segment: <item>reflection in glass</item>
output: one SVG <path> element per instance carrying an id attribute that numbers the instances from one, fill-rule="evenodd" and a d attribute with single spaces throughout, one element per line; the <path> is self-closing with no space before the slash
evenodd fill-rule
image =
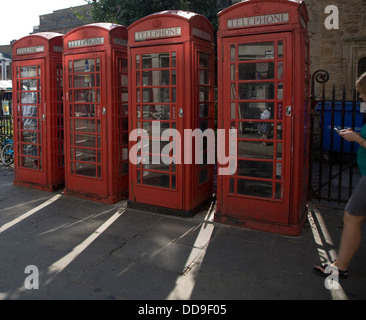
<path id="1" fill-rule="evenodd" d="M 273 159 L 274 148 L 272 144 L 264 146 L 260 146 L 260 142 L 256 141 L 238 141 L 238 157 L 249 158 L 269 159 Z"/>
<path id="2" fill-rule="evenodd" d="M 278 100 L 282 100 L 283 98 L 283 83 L 281 82 L 278 83 L 277 98 Z"/>
<path id="3" fill-rule="evenodd" d="M 244 63 L 239 64 L 239 80 L 253 80 L 270 79 L 274 79 L 275 74 L 274 71 L 275 70 L 274 66 L 274 62 L 263 62 L 259 63 Z"/>
<path id="4" fill-rule="evenodd" d="M 277 79 L 279 80 L 283 80 L 283 62 L 281 61 L 282 62 L 278 62 L 278 72 Z"/>
<path id="5" fill-rule="evenodd" d="M 199 84 L 203 85 L 207 85 L 210 84 L 209 81 L 209 71 L 207 70 L 200 70 L 199 73 Z"/>
<path id="6" fill-rule="evenodd" d="M 261 115 L 265 110 L 269 110 L 270 114 L 269 119 L 273 119 L 274 111 L 274 103 L 264 102 L 249 102 L 251 103 L 244 102 L 246 103 L 243 102 L 239 103 L 239 107 L 238 118 L 241 119 L 261 119 Z"/>
<path id="7" fill-rule="evenodd" d="M 169 53 L 156 53 L 154 54 L 148 54 L 142 55 L 142 69 L 162 68 L 169 68 L 170 66 L 170 60 Z"/>
<path id="8" fill-rule="evenodd" d="M 95 70 L 95 60 L 93 59 L 83 59 L 79 60 L 74 60 L 74 73 L 81 73 L 94 72 Z"/>
<path id="9" fill-rule="evenodd" d="M 243 176 L 261 178 L 265 178 L 272 179 L 273 173 L 273 162 L 256 161 L 242 160 L 238 160 L 238 167 L 237 172 L 238 176 Z"/>
<path id="10" fill-rule="evenodd" d="M 142 85 L 145 86 L 160 86 L 169 85 L 170 83 L 170 74 L 169 70 L 159 70 L 155 71 L 143 71 L 142 74 Z"/>
<path id="11" fill-rule="evenodd" d="M 97 169 L 95 164 L 83 163 L 76 162 L 75 165 L 75 172 L 76 174 L 91 177 L 96 177 L 97 175 Z"/>
<path id="12" fill-rule="evenodd" d="M 74 90 L 74 101 L 77 102 L 95 102 L 95 90 L 93 89 L 82 89 L 80 90 Z"/>
<path id="13" fill-rule="evenodd" d="M 23 66 L 25 67 L 20 67 L 20 76 L 21 78 L 30 77 L 37 77 L 37 66 Z"/>
<path id="14" fill-rule="evenodd" d="M 199 87 L 199 101 L 208 101 L 210 97 L 210 87 Z"/>
<path id="15" fill-rule="evenodd" d="M 169 120 L 170 118 L 170 106 L 168 105 L 143 105 L 143 119 L 148 120 Z"/>
<path id="16" fill-rule="evenodd" d="M 270 82 L 272 83 L 240 83 L 238 84 L 239 88 L 239 99 L 246 100 L 257 100 L 274 99 L 274 83 Z"/>
<path id="17" fill-rule="evenodd" d="M 203 103 L 199 104 L 199 117 L 201 118 L 205 118 L 209 117 L 209 104 L 207 103 Z"/>
<path id="18" fill-rule="evenodd" d="M 75 75 L 74 78 L 74 86 L 75 88 L 94 87 L 95 85 L 95 78 L 94 74 L 82 74 L 80 75 Z"/>
<path id="19" fill-rule="evenodd" d="M 278 58 L 283 58 L 283 41 L 279 41 L 278 44 Z"/>
<path id="20" fill-rule="evenodd" d="M 142 93 L 143 97 L 143 102 L 144 102 L 165 103 L 170 102 L 170 89 L 168 88 L 144 88 Z"/>
<path id="21" fill-rule="evenodd" d="M 25 80 L 20 80 L 20 88 L 18 88 L 18 90 L 29 91 L 33 91 L 40 90 L 40 86 L 38 89 L 37 87 L 37 79 L 23 79 Z"/>
<path id="22" fill-rule="evenodd" d="M 202 68 L 209 68 L 209 55 L 205 53 L 201 52 L 199 54 L 199 67 Z"/>
<path id="23" fill-rule="evenodd" d="M 157 172 L 143 171 L 143 184 L 145 185 L 154 186 L 158 187 L 169 188 L 170 183 L 169 182 L 170 175 L 168 174 L 159 173 Z"/>
<path id="24" fill-rule="evenodd" d="M 243 61 L 244 60 L 261 60 L 274 59 L 274 42 L 270 42 L 266 43 L 262 43 L 248 44 L 239 45 L 238 50 L 238 54 L 239 60 Z"/>
<path id="25" fill-rule="evenodd" d="M 237 193 L 241 195 L 252 196 L 257 197 L 272 198 L 272 184 L 271 182 L 261 181 L 238 179 L 237 182 Z"/>
<path id="26" fill-rule="evenodd" d="M 235 45 L 231 45 L 230 50 L 230 59 L 231 61 L 235 61 L 236 59 L 236 52 L 235 48 L 236 49 Z"/>

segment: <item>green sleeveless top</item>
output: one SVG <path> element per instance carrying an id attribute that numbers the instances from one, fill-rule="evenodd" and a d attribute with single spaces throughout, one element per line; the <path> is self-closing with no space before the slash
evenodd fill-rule
<path id="1" fill-rule="evenodd" d="M 366 176 L 366 150 L 364 147 L 360 146 L 359 147 L 357 154 L 357 162 L 360 172 L 362 176 Z M 366 124 L 362 127 L 361 131 L 361 135 L 363 139 L 366 139 Z M 366 148 L 366 144 L 364 142 L 363 144 Z"/>

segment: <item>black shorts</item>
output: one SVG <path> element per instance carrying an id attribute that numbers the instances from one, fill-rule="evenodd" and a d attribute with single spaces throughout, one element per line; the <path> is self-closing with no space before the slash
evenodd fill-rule
<path id="1" fill-rule="evenodd" d="M 351 196 L 346 206 L 345 211 L 352 215 L 359 216 L 366 216 L 366 176 L 362 176 Z"/>

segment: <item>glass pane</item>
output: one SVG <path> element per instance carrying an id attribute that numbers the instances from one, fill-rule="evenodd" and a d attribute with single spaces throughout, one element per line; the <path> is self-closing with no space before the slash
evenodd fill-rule
<path id="1" fill-rule="evenodd" d="M 75 119 L 75 129 L 73 130 L 80 132 L 95 132 L 96 130 L 96 122 L 95 120 L 85 119 Z"/>
<path id="2" fill-rule="evenodd" d="M 143 184 L 146 185 L 154 186 L 158 187 L 169 188 L 170 184 L 169 183 L 169 174 L 158 173 L 156 172 L 143 171 Z"/>
<path id="3" fill-rule="evenodd" d="M 199 87 L 199 101 L 208 101 L 210 98 L 210 88 L 208 87 Z"/>
<path id="4" fill-rule="evenodd" d="M 93 59 L 83 59 L 81 60 L 75 60 L 74 63 L 74 73 L 79 73 L 94 72 L 95 70 L 95 60 Z"/>
<path id="5" fill-rule="evenodd" d="M 74 78 L 74 86 L 75 88 L 94 87 L 95 85 L 95 78 L 94 74 L 83 74 L 81 75 L 75 75 Z"/>
<path id="6" fill-rule="evenodd" d="M 172 59 L 171 67 L 174 68 L 176 67 L 176 52 L 173 52 L 171 53 Z"/>
<path id="7" fill-rule="evenodd" d="M 282 100 L 283 98 L 283 83 L 281 82 L 279 83 L 278 83 L 277 98 L 277 99 Z"/>
<path id="8" fill-rule="evenodd" d="M 279 41 L 278 44 L 278 58 L 283 58 L 283 41 Z"/>
<path id="9" fill-rule="evenodd" d="M 238 118 L 241 119 L 273 119 L 274 117 L 274 103 L 262 102 L 254 102 L 250 103 L 239 103 Z"/>
<path id="10" fill-rule="evenodd" d="M 243 176 L 261 178 L 265 178 L 272 179 L 273 173 L 273 162 L 254 161 L 244 160 L 238 160 L 238 168 L 237 173 L 239 176 Z"/>
<path id="11" fill-rule="evenodd" d="M 235 48 L 236 49 L 235 45 L 231 45 L 230 50 L 230 57 L 231 61 L 235 61 L 236 59 L 236 52 Z"/>
<path id="12" fill-rule="evenodd" d="M 248 141 L 238 141 L 238 155 L 239 157 L 252 158 L 269 159 L 273 159 L 273 153 L 274 151 L 273 144 L 264 146 L 260 142 Z"/>
<path id="13" fill-rule="evenodd" d="M 148 120 L 169 120 L 170 118 L 170 109 L 169 105 L 143 105 L 143 119 Z"/>
<path id="14" fill-rule="evenodd" d="M 236 69 L 234 64 L 232 64 L 231 67 L 231 81 L 235 81 L 236 80 L 235 75 L 236 77 Z"/>
<path id="15" fill-rule="evenodd" d="M 205 104 L 200 104 L 199 107 L 199 118 L 204 118 L 209 117 L 209 104 L 207 103 L 203 103 Z"/>
<path id="16" fill-rule="evenodd" d="M 39 151 L 40 151 L 40 149 L 38 145 L 34 144 L 23 144 L 21 145 L 20 146 L 20 154 L 30 156 L 37 157 L 41 155 Z M 34 158 L 33 160 L 35 160 Z"/>
<path id="17" fill-rule="evenodd" d="M 145 169 L 148 169 L 160 171 L 164 171 L 169 172 L 170 170 L 170 165 L 166 164 L 164 164 L 163 162 L 160 164 L 144 164 L 141 166 Z"/>
<path id="18" fill-rule="evenodd" d="M 20 76 L 21 78 L 28 77 L 37 77 L 37 66 L 25 66 L 20 68 Z"/>
<path id="19" fill-rule="evenodd" d="M 274 79 L 274 70 L 275 70 L 274 66 L 274 62 L 262 62 L 260 63 L 251 63 L 239 64 L 239 80 L 251 80 L 270 79 Z"/>
<path id="20" fill-rule="evenodd" d="M 278 62 L 278 74 L 277 76 L 278 80 L 282 80 L 283 78 L 283 62 L 281 61 L 282 62 Z"/>
<path id="21" fill-rule="evenodd" d="M 21 103 L 28 104 L 36 104 L 38 103 L 37 92 L 22 92 L 20 95 L 21 99 Z"/>
<path id="22" fill-rule="evenodd" d="M 277 143 L 277 157 L 275 157 L 279 160 L 283 159 L 282 158 L 282 143 Z"/>
<path id="23" fill-rule="evenodd" d="M 21 116 L 24 117 L 37 117 L 37 106 L 35 105 L 22 105 L 21 108 Z"/>
<path id="24" fill-rule="evenodd" d="M 96 102 L 95 95 L 95 90 L 93 89 L 86 89 L 82 90 L 74 90 L 74 101 L 77 102 Z"/>
<path id="25" fill-rule="evenodd" d="M 202 68 L 209 68 L 209 55 L 205 53 L 200 52 L 199 55 L 199 67 Z"/>
<path id="26" fill-rule="evenodd" d="M 28 79 L 24 80 L 20 80 L 20 86 L 19 90 L 28 91 L 36 91 L 37 89 L 37 79 Z"/>
<path id="27" fill-rule="evenodd" d="M 239 61 L 240 60 L 259 60 L 274 59 L 274 42 L 269 42 L 267 43 L 262 43 L 239 45 L 238 50 Z"/>
<path id="28" fill-rule="evenodd" d="M 145 88 L 147 89 L 143 89 L 143 102 L 158 102 L 156 103 L 163 102 L 170 102 L 170 89 L 168 88 Z"/>
<path id="29" fill-rule="evenodd" d="M 246 100 L 257 100 L 274 99 L 274 83 L 239 83 L 239 99 Z"/>
<path id="30" fill-rule="evenodd" d="M 97 136 L 93 135 L 82 134 L 84 135 L 77 134 L 79 135 L 75 135 L 75 146 L 80 147 L 88 147 L 95 148 L 97 147 L 96 142 L 96 137 Z"/>
<path id="31" fill-rule="evenodd" d="M 21 161 L 21 166 L 25 168 L 36 169 L 38 169 L 38 159 L 27 157 L 20 157 Z"/>
<path id="32" fill-rule="evenodd" d="M 97 162 L 96 154 L 95 150 L 87 149 L 73 149 L 72 147 L 71 152 L 71 160 L 75 160 L 89 162 Z"/>
<path id="33" fill-rule="evenodd" d="M 144 86 L 156 86 L 169 85 L 170 83 L 170 74 L 169 70 L 163 70 L 159 71 L 143 71 L 142 74 L 142 82 Z"/>
<path id="34" fill-rule="evenodd" d="M 170 60 L 169 53 L 157 53 L 155 54 L 147 54 L 142 56 L 142 69 L 162 68 L 169 68 L 170 66 Z"/>
<path id="35" fill-rule="evenodd" d="M 97 169 L 95 164 L 82 163 L 76 162 L 75 165 L 75 173 L 79 175 L 87 176 L 92 177 L 96 177 Z"/>
<path id="36" fill-rule="evenodd" d="M 210 84 L 209 77 L 209 71 L 207 70 L 200 70 L 199 73 L 199 84 L 203 85 L 207 84 L 206 85 Z"/>
<path id="37" fill-rule="evenodd" d="M 268 198 L 272 198 L 272 182 L 260 181 L 246 180 L 242 179 L 238 179 L 237 182 L 237 193 L 242 195 Z"/>
<path id="38" fill-rule="evenodd" d="M 21 134 L 21 140 L 22 142 L 33 143 L 37 143 L 38 133 L 38 132 L 31 131 L 33 132 L 26 131 L 22 131 Z M 40 140 L 39 143 L 41 143 Z"/>
<path id="39" fill-rule="evenodd" d="M 95 105 L 93 104 L 75 104 L 74 107 L 74 116 L 77 117 L 95 117 Z"/>

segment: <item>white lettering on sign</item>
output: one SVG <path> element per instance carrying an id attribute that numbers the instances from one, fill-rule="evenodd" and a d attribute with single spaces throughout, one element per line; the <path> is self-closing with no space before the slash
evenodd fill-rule
<path id="1" fill-rule="evenodd" d="M 97 38 L 82 39 L 78 40 L 70 41 L 68 43 L 68 48 L 72 48 L 86 46 L 99 45 L 104 44 L 104 37 L 99 37 Z"/>
<path id="2" fill-rule="evenodd" d="M 24 54 L 28 54 L 44 52 L 44 47 L 43 45 L 41 46 L 34 46 L 30 47 L 18 48 L 16 52 L 17 52 L 18 55 Z"/>
<path id="3" fill-rule="evenodd" d="M 117 45 L 123 46 L 127 46 L 128 42 L 127 40 L 120 38 L 114 38 L 114 43 Z"/>
<path id="4" fill-rule="evenodd" d="M 280 23 L 285 23 L 289 22 L 289 14 L 287 13 L 278 13 L 280 14 L 275 14 L 260 16 L 247 17 L 234 19 L 229 19 L 227 22 L 227 27 L 230 28 L 240 28 L 253 26 L 264 25 Z"/>
<path id="5" fill-rule="evenodd" d="M 54 46 L 54 51 L 57 52 L 62 53 L 63 51 L 63 47 L 61 46 Z"/>
<path id="6" fill-rule="evenodd" d="M 149 30 L 137 32 L 135 32 L 135 41 L 144 41 L 149 39 L 162 38 L 167 37 L 180 36 L 181 34 L 181 27 L 170 27 L 172 28 L 157 29 L 153 30 Z"/>
<path id="7" fill-rule="evenodd" d="M 193 35 L 199 38 L 209 41 L 211 40 L 211 36 L 210 33 L 207 32 L 194 27 L 193 26 L 192 31 Z"/>

